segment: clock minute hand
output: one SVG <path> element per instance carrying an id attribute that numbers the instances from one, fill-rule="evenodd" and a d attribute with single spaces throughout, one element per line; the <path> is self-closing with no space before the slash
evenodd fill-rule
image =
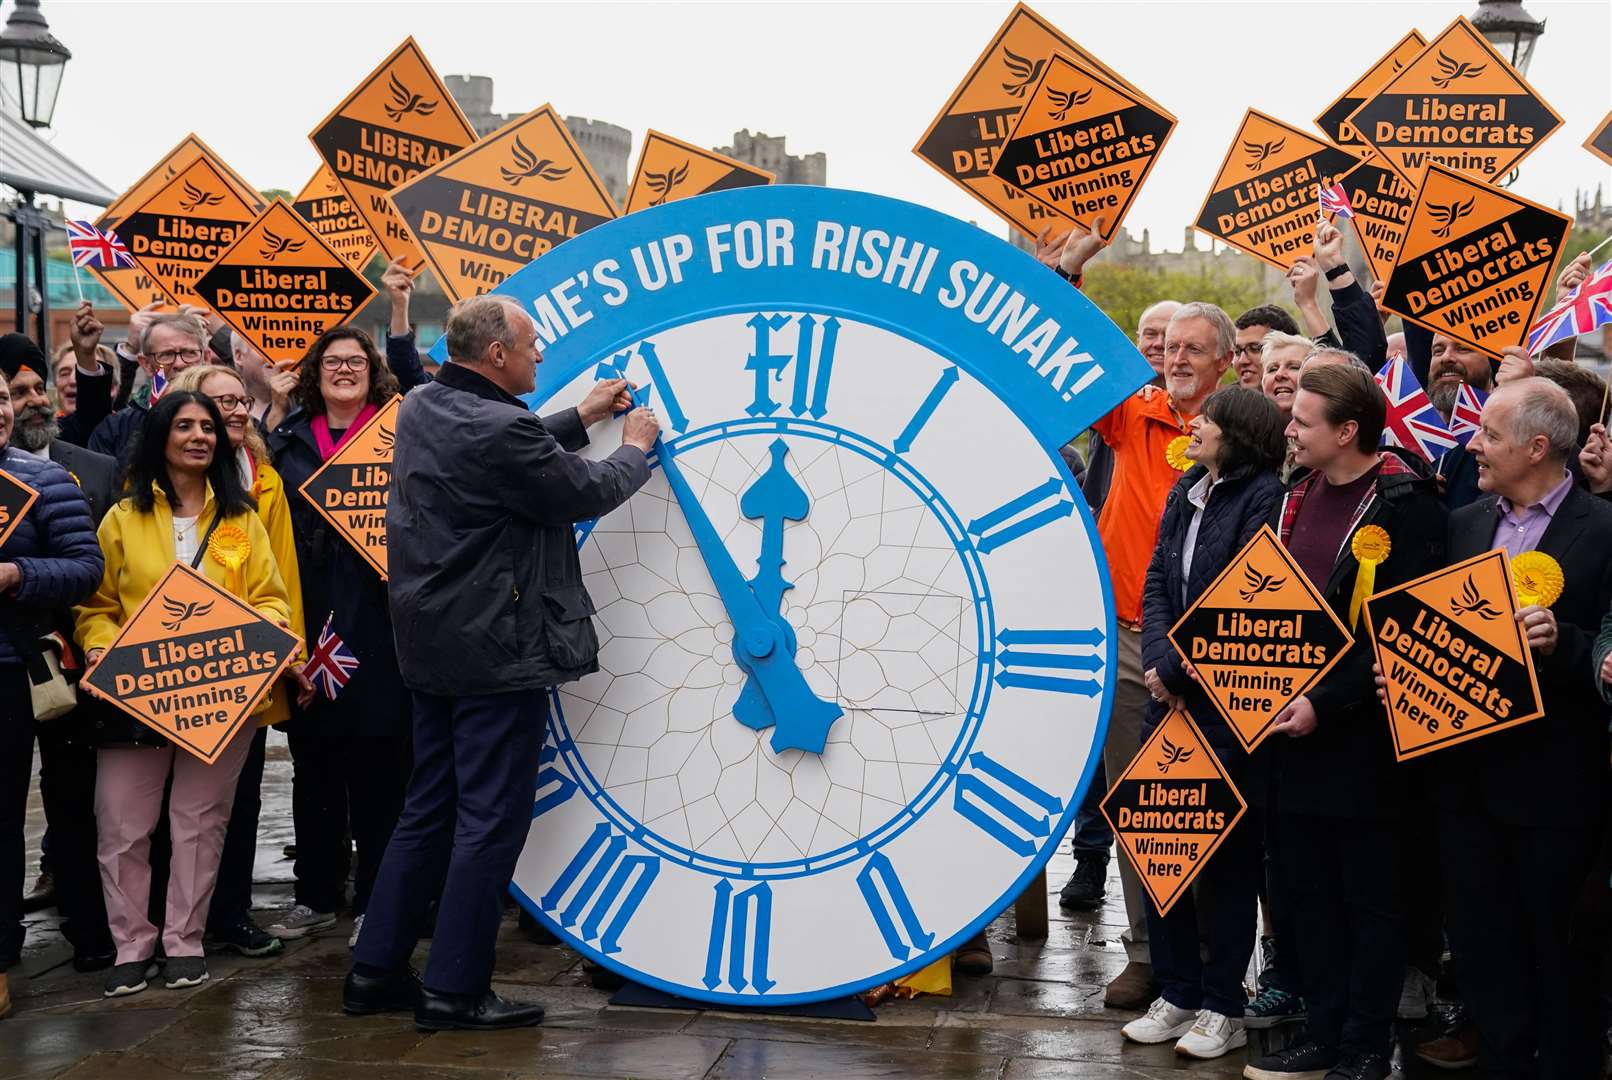
<path id="1" fill-rule="evenodd" d="M 792 657 L 797 653 L 797 641 L 794 629 L 782 615 L 783 596 L 793 585 L 783 577 L 785 522 L 805 520 L 810 510 L 810 498 L 789 473 L 785 460 L 788 455 L 788 444 L 779 437 L 768 447 L 772 464 L 741 494 L 740 511 L 745 518 L 760 521 L 762 532 L 756 575 L 750 579 L 750 588 L 764 612 L 784 635 L 784 647 Z M 747 678 L 733 707 L 733 716 L 747 726 L 757 729 L 773 726 L 777 722 L 756 677 L 747 671 Z M 790 718 L 784 718 L 783 731 L 774 733 L 785 743 L 794 743 L 796 733 L 790 731 Z"/>
<path id="2" fill-rule="evenodd" d="M 668 448 L 657 439 L 658 461 L 676 498 L 735 631 L 733 650 L 736 661 L 753 677 L 778 723 L 773 730 L 772 747 L 777 752 L 793 748 L 822 754 L 831 723 L 843 714 L 841 706 L 816 696 L 795 664 L 782 630 L 768 616 L 720 538 Z"/>

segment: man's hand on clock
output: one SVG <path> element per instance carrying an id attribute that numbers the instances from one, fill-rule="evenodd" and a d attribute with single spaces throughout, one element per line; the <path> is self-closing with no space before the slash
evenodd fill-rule
<path id="1" fill-rule="evenodd" d="M 580 419 L 586 428 L 615 414 L 632 409 L 635 404 L 631 393 L 636 388 L 625 378 L 605 379 L 595 384 L 577 407 Z"/>
<path id="2" fill-rule="evenodd" d="M 830 727 L 844 712 L 838 704 L 817 697 L 794 662 L 793 649 L 785 633 L 768 614 L 733 559 L 664 442 L 656 442 L 661 467 L 684 514 L 693 537 L 735 631 L 732 648 L 735 661 L 750 676 L 776 720 L 771 745 L 776 753 L 792 748 L 822 754 Z"/>
<path id="3" fill-rule="evenodd" d="M 646 406 L 634 408 L 627 415 L 623 430 L 623 444 L 636 446 L 647 455 L 654 446 L 659 437 L 660 423 L 654 410 Z"/>

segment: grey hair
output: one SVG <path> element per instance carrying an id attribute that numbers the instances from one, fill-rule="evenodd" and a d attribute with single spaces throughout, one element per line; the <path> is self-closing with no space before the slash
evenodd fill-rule
<path id="1" fill-rule="evenodd" d="M 1231 353 L 1235 346 L 1236 331 L 1233 322 L 1223 309 L 1213 303 L 1203 302 L 1190 302 L 1182 304 L 1170 318 L 1170 324 L 1190 318 L 1199 318 L 1207 320 L 1215 328 L 1217 343 L 1216 356 L 1225 356 Z"/>
<path id="2" fill-rule="evenodd" d="M 1331 346 L 1320 346 L 1313 349 L 1305 359 L 1306 364 L 1312 359 L 1321 358 L 1322 362 L 1346 364 L 1365 372 L 1369 375 L 1374 374 L 1364 360 L 1351 351 L 1342 348 Z"/>
<path id="3" fill-rule="evenodd" d="M 150 355 L 150 344 L 152 333 L 159 328 L 172 328 L 194 338 L 200 347 L 206 349 L 207 335 L 205 326 L 199 318 L 191 314 L 167 313 L 154 315 L 141 334 L 137 351 L 142 355 Z"/>
<path id="4" fill-rule="evenodd" d="M 1180 302 L 1173 300 L 1168 299 L 1158 301 L 1144 309 L 1138 317 L 1138 327 L 1152 315 L 1164 308 L 1170 309 L 1172 315 L 1180 306 Z"/>
<path id="5" fill-rule="evenodd" d="M 1261 338 L 1261 366 L 1268 361 L 1272 352 L 1279 348 L 1300 347 L 1306 349 L 1306 358 L 1314 351 L 1315 345 L 1311 339 L 1300 335 L 1271 330 Z"/>
<path id="6" fill-rule="evenodd" d="M 445 333 L 448 353 L 457 362 L 480 363 L 489 345 L 496 341 L 508 348 L 514 347 L 516 332 L 515 325 L 510 317 L 510 309 L 525 310 L 510 297 L 487 294 L 468 298 L 456 304 L 449 312 Z"/>
<path id="7" fill-rule="evenodd" d="M 1536 376 L 1508 383 L 1505 389 L 1516 391 L 1516 400 L 1511 421 L 1512 434 L 1522 443 L 1540 435 L 1547 438 L 1553 458 L 1564 459 L 1576 451 L 1579 422 L 1578 413 L 1567 391 L 1551 380 Z"/>

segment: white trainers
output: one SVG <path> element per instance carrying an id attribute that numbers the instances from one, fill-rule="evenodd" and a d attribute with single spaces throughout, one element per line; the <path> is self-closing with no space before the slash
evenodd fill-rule
<path id="1" fill-rule="evenodd" d="M 332 912 L 316 912 L 306 905 L 298 904 L 276 922 L 264 928 L 269 935 L 282 940 L 290 940 L 299 939 L 332 928 L 336 923 L 336 915 Z"/>
<path id="2" fill-rule="evenodd" d="M 1416 1020 L 1425 1019 L 1428 1015 L 1428 1006 L 1436 991 L 1436 981 L 1414 966 L 1407 966 L 1397 1009 L 1397 1018 L 1404 1020 Z"/>
<path id="3" fill-rule="evenodd" d="M 1142 1044 L 1156 1044 L 1178 1039 L 1193 1027 L 1196 1015 L 1193 1011 L 1177 1007 L 1160 996 L 1152 1002 L 1146 1015 L 1130 1022 L 1122 1028 L 1123 1037 Z"/>
<path id="4" fill-rule="evenodd" d="M 1178 1040 L 1174 1049 L 1177 1054 L 1199 1059 L 1213 1059 L 1246 1045 L 1247 1035 L 1243 1022 L 1204 1008 L 1198 1012 L 1190 1030 Z"/>
<path id="5" fill-rule="evenodd" d="M 355 917 L 352 931 L 348 943 L 350 949 L 356 948 L 364 920 L 364 914 L 360 914 Z"/>

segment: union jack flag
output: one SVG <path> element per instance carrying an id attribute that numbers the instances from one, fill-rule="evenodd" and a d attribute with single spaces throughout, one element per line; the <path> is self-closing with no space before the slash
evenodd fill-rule
<path id="1" fill-rule="evenodd" d="M 1424 390 L 1411 371 L 1404 357 L 1398 357 L 1385 364 L 1375 377 L 1387 400 L 1387 414 L 1381 443 L 1414 451 L 1431 463 L 1444 452 L 1456 446 L 1459 442 L 1446 426 Z"/>
<path id="2" fill-rule="evenodd" d="M 149 402 L 154 403 L 158 401 L 167 388 L 168 380 L 164 371 L 160 366 L 152 377 L 149 398 Z"/>
<path id="3" fill-rule="evenodd" d="M 102 230 L 87 220 L 67 220 L 66 225 L 70 252 L 74 267 L 91 267 L 101 269 L 132 268 L 136 265 L 126 246 L 114 233 Z"/>
<path id="4" fill-rule="evenodd" d="M 1351 219 L 1355 216 L 1346 191 L 1340 183 L 1318 187 L 1320 211 L 1323 220 L 1327 214 Z"/>
<path id="5" fill-rule="evenodd" d="M 1459 386 L 1457 397 L 1452 407 L 1449 425 L 1449 431 L 1455 438 L 1459 446 L 1464 448 L 1481 426 L 1481 410 L 1487 396 L 1468 383 L 1462 382 Z"/>
<path id="6" fill-rule="evenodd" d="M 1565 339 L 1588 333 L 1612 320 L 1612 260 L 1608 260 L 1558 304 L 1543 315 L 1530 328 L 1524 345 L 1531 355 Z"/>
<path id="7" fill-rule="evenodd" d="M 303 672 L 329 699 L 334 700 L 360 663 L 339 637 L 332 630 L 333 612 L 330 612 L 322 629 L 316 646 L 308 663 L 304 665 Z"/>

